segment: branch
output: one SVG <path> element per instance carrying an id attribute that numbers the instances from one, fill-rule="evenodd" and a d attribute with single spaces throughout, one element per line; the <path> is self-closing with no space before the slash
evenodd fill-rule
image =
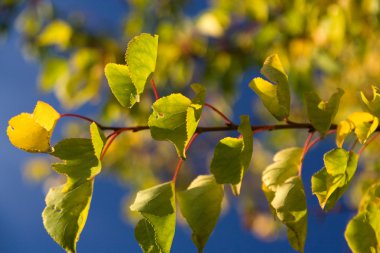
<path id="1" fill-rule="evenodd" d="M 292 123 L 283 124 L 261 125 L 252 125 L 251 128 L 255 133 L 264 131 L 268 131 L 296 129 L 306 129 L 311 132 L 316 131 L 313 126 L 309 123 L 302 123 L 290 122 Z M 75 114 L 61 114 L 61 118 L 66 117 L 72 117 L 77 118 L 93 123 L 97 124 L 98 127 L 103 130 L 120 131 L 126 131 L 137 132 L 151 129 L 147 125 L 141 126 L 125 127 L 105 126 L 90 118 Z M 196 133 L 212 132 L 231 131 L 236 131 L 239 126 L 234 124 L 229 125 L 209 127 L 203 127 L 201 126 L 196 128 Z M 329 130 L 336 130 L 338 125 L 332 124 Z M 380 126 L 376 130 L 378 133 L 380 130 Z"/>

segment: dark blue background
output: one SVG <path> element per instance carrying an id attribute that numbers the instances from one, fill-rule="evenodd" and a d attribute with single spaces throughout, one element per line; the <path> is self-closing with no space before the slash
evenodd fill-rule
<path id="1" fill-rule="evenodd" d="M 24 111 L 31 112 L 37 100 L 44 100 L 59 109 L 58 103 L 53 96 L 39 93 L 36 87 L 36 83 L 39 66 L 36 62 L 25 60 L 21 53 L 21 45 L 20 36 L 13 30 L 9 38 L 0 45 L 0 253 L 25 253 L 64 252 L 47 234 L 42 224 L 41 213 L 45 205 L 43 192 L 40 186 L 31 184 L 23 180 L 21 169 L 26 160 L 32 156 L 13 147 L 9 142 L 6 135 L 7 121 L 13 116 Z M 134 239 L 133 228 L 122 220 L 121 207 L 121 201 L 127 190 L 115 180 L 101 175 L 96 181 L 94 195 L 87 223 L 78 246 L 78 252 L 106 252 L 110 253 L 125 252 L 141 252 Z M 309 213 L 309 226 L 306 252 L 314 253 L 323 252 L 349 252 L 343 236 L 346 223 L 352 214 L 346 213 L 341 214 L 333 213 L 321 218 L 316 198 L 311 196 L 310 189 L 310 179 L 313 172 L 322 167 L 322 153 L 331 148 L 332 140 L 326 140 L 329 147 L 313 149 L 306 157 L 303 172 L 303 176 L 308 197 Z M 234 206 L 226 215 L 221 218 L 206 247 L 205 252 L 277 252 L 281 253 L 294 252 L 289 245 L 285 236 L 278 241 L 269 243 L 261 242 L 250 233 L 242 228 L 240 218 Z M 119 1 L 91 1 L 56 1 L 58 6 L 63 10 L 81 10 L 85 12 L 94 28 L 115 30 L 120 27 L 121 17 L 126 11 L 125 6 Z M 247 90 L 247 84 L 249 80 L 255 73 L 248 73 L 241 82 L 241 93 L 245 95 L 238 100 L 234 108 L 237 122 L 238 115 L 244 113 L 252 115 L 251 102 L 254 97 L 253 92 Z M 188 253 L 197 251 L 191 241 L 191 232 L 179 226 L 176 231 L 172 252 Z M 96 107 L 87 105 L 84 113 L 95 113 Z M 194 14 L 199 10 L 199 6 L 193 4 L 190 11 Z"/>

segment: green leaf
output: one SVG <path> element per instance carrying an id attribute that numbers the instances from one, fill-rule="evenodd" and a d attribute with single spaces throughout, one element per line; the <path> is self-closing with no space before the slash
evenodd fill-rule
<path id="1" fill-rule="evenodd" d="M 300 177 L 297 176 L 301 164 L 302 148 L 293 147 L 278 152 L 274 157 L 274 163 L 265 168 L 262 179 L 263 183 L 262 187 L 271 209 L 273 213 L 288 229 L 288 239 L 293 248 L 301 252 L 304 252 L 304 248 L 307 230 L 307 213 L 306 198 L 303 185 Z"/>
<path id="2" fill-rule="evenodd" d="M 307 110 L 308 116 L 313 127 L 323 135 L 330 129 L 331 124 L 334 119 L 339 107 L 340 100 L 344 93 L 344 91 L 338 88 L 338 91 L 332 95 L 328 101 L 324 101 L 314 92 L 310 92 L 305 94 Z"/>
<path id="3" fill-rule="evenodd" d="M 22 113 L 10 119 L 8 128 L 7 129 L 7 134 L 11 143 L 16 147 L 20 149 L 24 150 L 28 152 L 51 152 L 50 140 L 57 122 L 61 115 L 52 107 L 48 104 L 41 101 L 38 101 L 34 110 L 33 114 L 27 113 Z"/>
<path id="4" fill-rule="evenodd" d="M 177 198 L 181 212 L 187 221 L 193 232 L 192 237 L 193 242 L 197 247 L 199 252 L 203 252 L 204 247 L 218 220 L 221 210 L 221 206 L 224 194 L 222 185 L 217 184 L 214 177 L 210 175 L 206 176 L 198 176 L 185 191 L 177 193 Z"/>
<path id="5" fill-rule="evenodd" d="M 379 122 L 378 118 L 369 113 L 365 112 L 355 112 L 351 114 L 346 120 L 341 121 L 338 125 L 336 137 L 336 142 L 337 146 L 341 148 L 346 137 L 353 131 L 354 131 L 360 143 L 365 143 L 369 136 L 377 129 Z"/>
<path id="6" fill-rule="evenodd" d="M 249 85 L 255 92 L 260 98 L 264 105 L 269 111 L 276 119 L 281 121 L 289 116 L 290 108 L 290 92 L 288 84 L 288 78 L 284 70 L 279 58 L 277 54 L 275 54 L 270 56 L 266 59 L 262 68 L 260 72 L 272 82 L 269 82 L 261 78 L 253 78 Z"/>
<path id="7" fill-rule="evenodd" d="M 125 107 L 132 107 L 136 102 L 137 91 L 131 80 L 129 71 L 128 66 L 110 63 L 105 66 L 105 74 L 112 92 L 121 105 Z"/>
<path id="8" fill-rule="evenodd" d="M 288 238 L 291 245 L 296 251 L 304 252 L 304 248 L 307 231 L 307 213 L 306 198 L 303 185 L 299 176 L 289 177 L 283 184 L 278 185 L 276 190 L 272 191 L 267 188 L 265 184 L 262 186 L 273 213 L 288 229 Z"/>
<path id="9" fill-rule="evenodd" d="M 357 253 L 378 252 L 380 251 L 380 183 L 378 182 L 371 186 L 363 197 L 360 205 L 358 213 L 348 224 L 345 233 L 345 237 L 349 246 L 353 253 Z"/>
<path id="10" fill-rule="evenodd" d="M 250 123 L 249 117 L 244 114 L 241 118 L 241 123 L 238 129 L 242 136 L 242 138 L 237 138 L 227 137 L 222 139 L 216 146 L 210 167 L 211 168 L 211 172 L 215 177 L 217 184 L 232 184 L 234 195 L 240 195 L 240 186 L 245 172 L 249 166 L 251 160 L 253 148 L 253 134 Z"/>
<path id="11" fill-rule="evenodd" d="M 76 244 L 83 229 L 87 218 L 93 191 L 93 180 L 89 180 L 73 188 L 68 189 L 63 185 L 50 189 L 46 197 L 46 207 L 42 213 L 43 221 L 45 228 L 51 237 L 64 249 L 69 253 L 76 252 Z"/>
<path id="12" fill-rule="evenodd" d="M 375 86 L 372 86 L 372 94 L 369 95 L 371 96 L 366 96 L 362 91 L 361 93 L 361 97 L 366 107 L 369 112 L 377 117 L 380 117 L 380 97 L 379 88 Z"/>
<path id="13" fill-rule="evenodd" d="M 293 148 L 288 148 L 280 151 L 276 153 L 273 159 L 274 163 L 271 164 L 263 171 L 262 180 L 265 185 L 268 189 L 272 191 L 276 191 L 277 187 L 285 182 L 289 178 L 294 176 L 298 174 L 299 168 L 301 165 L 302 148 L 292 147 Z"/>
<path id="14" fill-rule="evenodd" d="M 125 60 L 129 68 L 130 76 L 136 88 L 137 94 L 141 94 L 144 90 L 145 85 L 150 79 L 152 75 L 155 70 L 156 65 L 158 42 L 158 35 L 153 36 L 149 34 L 142 34 L 135 37 L 129 42 L 126 52 Z M 138 96 L 135 100 L 139 101 Z"/>
<path id="15" fill-rule="evenodd" d="M 144 252 L 158 252 L 169 253 L 172 243 L 175 231 L 176 216 L 174 184 L 173 182 L 169 182 L 138 192 L 135 201 L 130 207 L 130 210 L 140 212 L 144 218 L 137 224 L 135 231 L 135 236 Z"/>
<path id="16" fill-rule="evenodd" d="M 186 97 L 180 94 L 173 94 L 159 99 L 152 105 L 153 111 L 149 118 L 148 124 L 150 128 L 152 138 L 159 141 L 164 141 L 168 140 L 174 144 L 179 157 L 185 159 L 186 157 L 185 148 L 195 132 L 199 122 L 205 98 L 205 90 L 201 85 L 193 84 L 192 88 L 196 94 L 194 99 L 192 101 Z"/>
<path id="17" fill-rule="evenodd" d="M 137 224 L 135 230 L 135 237 L 143 251 L 143 252 L 148 253 L 157 253 L 162 252 L 156 242 L 155 232 L 153 227 L 149 222 L 147 219 L 141 219 Z"/>
<path id="18" fill-rule="evenodd" d="M 67 176 L 67 182 L 63 185 L 56 187 L 50 189 L 46 197 L 46 206 L 42 215 L 45 228 L 51 237 L 63 248 L 68 252 L 76 252 L 76 244 L 85 225 L 91 201 L 93 189 L 94 176 L 100 172 L 101 167 L 100 156 L 105 140 L 103 135 L 96 125 L 92 123 L 90 128 L 91 134 L 91 139 L 66 139 L 57 144 L 51 154 L 63 160 L 63 163 L 53 164 L 53 168 L 58 172 Z"/>
<path id="19" fill-rule="evenodd" d="M 358 155 L 352 152 L 349 152 L 340 148 L 331 150 L 324 155 L 324 160 L 325 166 L 319 171 L 312 176 L 312 191 L 317 197 L 322 208 L 327 211 L 334 207 L 335 204 L 344 193 L 349 185 L 356 170 L 358 162 Z"/>

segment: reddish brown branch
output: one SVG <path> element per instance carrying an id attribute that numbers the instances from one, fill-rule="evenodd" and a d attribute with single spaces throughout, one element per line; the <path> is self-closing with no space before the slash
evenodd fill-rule
<path id="1" fill-rule="evenodd" d="M 173 176 L 172 181 L 175 183 L 180 169 L 184 161 L 182 158 L 180 158 L 176 166 Z M 200 133 L 195 133 L 190 140 L 185 149 L 185 153 L 187 153 L 188 149 L 190 148 L 194 141 L 197 137 L 199 134 Z"/>
<path id="2" fill-rule="evenodd" d="M 152 87 L 155 97 L 155 99 L 158 100 L 160 98 L 158 92 L 158 91 L 153 78 L 150 80 Z"/>
<path id="3" fill-rule="evenodd" d="M 379 132 L 375 134 L 371 137 L 372 138 L 368 140 L 359 151 L 358 153 L 359 157 L 368 146 L 370 144 L 380 135 L 380 132 Z"/>
<path id="4" fill-rule="evenodd" d="M 211 109 L 223 118 L 227 126 L 228 125 L 234 125 L 232 121 L 233 120 L 231 120 L 223 113 L 219 110 L 213 106 L 207 103 L 204 103 L 204 106 L 209 108 Z"/>

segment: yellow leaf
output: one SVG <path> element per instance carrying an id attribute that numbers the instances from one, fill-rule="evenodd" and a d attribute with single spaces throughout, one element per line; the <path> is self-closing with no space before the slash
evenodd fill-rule
<path id="1" fill-rule="evenodd" d="M 345 139 L 351 132 L 354 128 L 355 127 L 351 122 L 347 120 L 342 120 L 338 125 L 336 136 L 336 143 L 337 147 L 342 148 L 343 143 Z"/>
<path id="2" fill-rule="evenodd" d="M 373 132 L 377 129 L 379 122 L 378 118 L 369 113 L 365 112 L 354 112 L 345 120 L 341 121 L 338 125 L 336 139 L 336 143 L 338 147 L 342 147 L 344 140 L 348 134 L 354 131 L 360 143 L 364 143 Z"/>
<path id="3" fill-rule="evenodd" d="M 14 117 L 9 121 L 9 125 L 7 129 L 7 134 L 12 144 L 18 148 L 30 152 L 48 152 L 51 150 L 50 143 L 50 139 L 57 121 L 60 117 L 60 114 L 53 108 L 49 105 L 43 102 L 38 101 L 33 114 L 26 113 L 22 113 Z"/>

